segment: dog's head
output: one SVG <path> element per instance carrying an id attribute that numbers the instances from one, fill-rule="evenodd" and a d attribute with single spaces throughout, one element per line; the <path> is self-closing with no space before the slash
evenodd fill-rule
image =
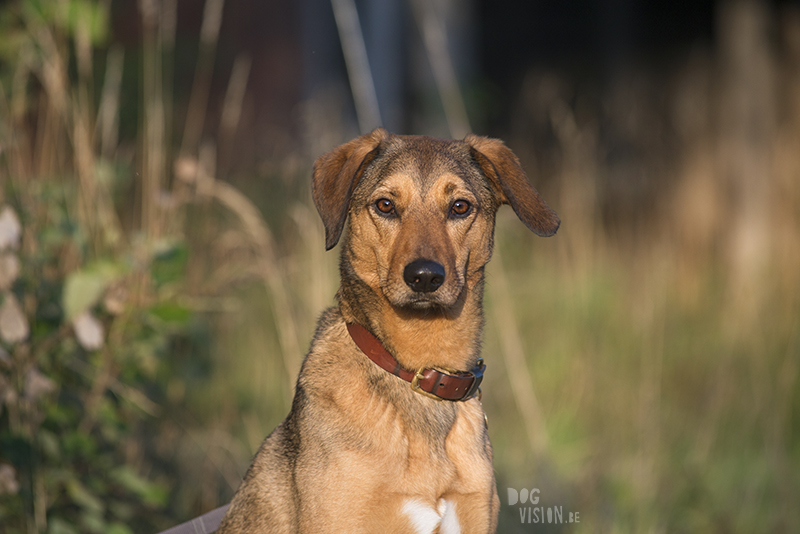
<path id="1" fill-rule="evenodd" d="M 348 240 L 345 251 L 357 276 L 396 307 L 419 309 L 434 307 L 447 308 L 455 305 L 472 274 L 480 273 L 491 257 L 495 214 L 500 204 L 510 204 L 522 222 L 539 236 L 552 236 L 561 222 L 528 181 L 514 154 L 499 140 L 469 134 L 463 141 L 434 139 L 429 137 L 392 135 L 380 128 L 336 148 L 316 160 L 313 173 L 313 198 L 325 226 L 327 250 L 334 247 L 339 240 L 349 215 Z"/>

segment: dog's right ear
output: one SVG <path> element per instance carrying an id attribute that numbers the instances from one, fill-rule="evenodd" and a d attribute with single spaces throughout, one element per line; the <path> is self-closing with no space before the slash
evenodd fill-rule
<path id="1" fill-rule="evenodd" d="M 510 149 L 500 140 L 469 134 L 463 139 L 470 147 L 471 155 L 499 194 L 502 202 L 510 205 L 522 222 L 537 235 L 545 237 L 554 235 L 559 227 L 560 221 L 557 215 L 546 203 L 529 182 L 516 157 Z"/>
<path id="2" fill-rule="evenodd" d="M 370 133 L 359 137 L 319 157 L 315 162 L 313 168 L 312 193 L 314 202 L 324 224 L 326 237 L 326 250 L 333 248 L 337 243 L 342 233 L 347 216 L 351 195 L 365 169 L 377 154 L 380 143 L 390 135 L 384 128 L 377 128 Z"/>

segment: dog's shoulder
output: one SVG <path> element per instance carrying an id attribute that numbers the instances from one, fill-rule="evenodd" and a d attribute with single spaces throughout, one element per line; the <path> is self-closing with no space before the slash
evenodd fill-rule
<path id="1" fill-rule="evenodd" d="M 315 384 L 309 384 L 314 390 L 317 381 L 328 375 L 346 371 L 357 361 L 356 354 L 357 348 L 349 337 L 344 319 L 338 307 L 331 307 L 324 311 L 319 318 L 314 335 L 300 373 L 301 384 L 307 379 L 313 379 Z"/>
<path id="2" fill-rule="evenodd" d="M 369 361 L 363 358 L 347 331 L 347 327 L 339 308 L 333 307 L 324 311 L 319 320 L 308 352 L 305 358 L 298 378 L 297 387 L 309 405 L 322 400 L 324 405 L 315 407 L 320 408 L 341 397 L 342 392 L 362 382 L 363 376 L 369 373 Z"/>
<path id="3" fill-rule="evenodd" d="M 311 343 L 312 352 L 316 346 L 329 340 L 338 338 L 336 333 L 338 329 L 342 333 L 346 331 L 346 326 L 341 312 L 338 306 L 333 306 L 323 311 L 318 320 L 315 331 Z"/>

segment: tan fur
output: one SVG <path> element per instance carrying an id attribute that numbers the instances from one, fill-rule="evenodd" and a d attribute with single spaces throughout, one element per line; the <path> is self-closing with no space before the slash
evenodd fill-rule
<path id="1" fill-rule="evenodd" d="M 492 454 L 483 412 L 477 397 L 463 402 L 438 401 L 415 393 L 407 383 L 378 367 L 361 352 L 347 333 L 346 322 L 357 322 L 372 332 L 407 370 L 429 367 L 460 371 L 470 370 L 478 361 L 483 324 L 482 303 L 484 268 L 491 256 L 495 213 L 500 204 L 509 203 L 524 223 L 539 235 L 553 235 L 560 221 L 528 182 L 514 154 L 499 141 L 471 135 L 463 141 L 447 141 L 418 136 L 395 136 L 379 128 L 320 157 L 314 165 L 313 196 L 326 230 L 326 248 L 334 247 L 348 224 L 341 254 L 341 285 L 337 295 L 339 306 L 324 312 L 302 368 L 290 415 L 262 444 L 218 532 L 223 534 L 296 532 L 387 533 L 414 532 L 406 506 L 410 503 L 435 510 L 443 505 L 454 506 L 461 533 L 495 532 L 499 507 L 492 466 Z M 438 263 L 445 271 L 444 283 L 434 291 L 419 292 L 403 279 L 406 266 L 420 258 Z M 467 201 L 473 208 L 466 216 L 454 216 L 452 210 L 455 201 Z M 395 215 L 387 217 L 375 207 L 378 200 L 391 199 Z"/>

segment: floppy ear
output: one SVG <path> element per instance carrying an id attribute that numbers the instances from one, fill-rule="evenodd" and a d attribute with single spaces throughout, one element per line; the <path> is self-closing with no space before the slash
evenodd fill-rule
<path id="1" fill-rule="evenodd" d="M 314 163 L 313 170 L 312 191 L 314 202 L 324 224 L 326 236 L 326 250 L 333 248 L 337 243 L 341 235 L 347 216 L 351 195 L 366 167 L 377 154 L 380 142 L 389 136 L 388 132 L 380 127 L 370 133 L 359 137 L 319 157 Z"/>
<path id="2" fill-rule="evenodd" d="M 473 158 L 499 194 L 503 203 L 509 203 L 521 221 L 531 230 L 539 236 L 547 237 L 555 234 L 560 224 L 560 220 L 557 215 L 545 202 L 529 182 L 516 157 L 500 140 L 469 134 L 463 139 L 469 146 Z"/>

